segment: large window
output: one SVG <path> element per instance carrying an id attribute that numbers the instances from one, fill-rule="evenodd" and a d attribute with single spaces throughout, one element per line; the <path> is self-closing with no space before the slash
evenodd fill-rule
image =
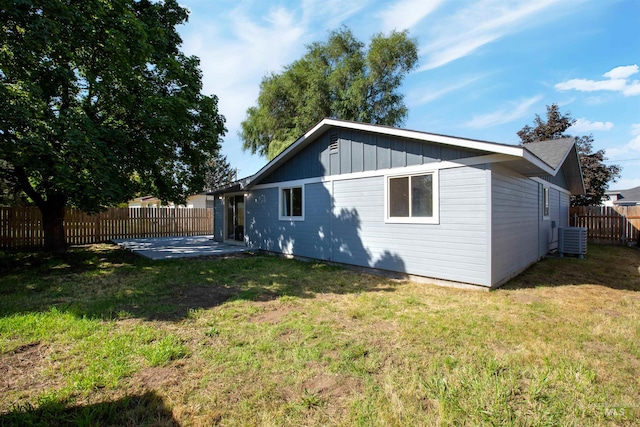
<path id="1" fill-rule="evenodd" d="M 280 219 L 286 219 L 301 220 L 304 218 L 303 211 L 303 187 L 297 187 L 281 188 L 280 199 Z"/>
<path id="2" fill-rule="evenodd" d="M 437 180 L 437 175 L 433 173 L 418 174 L 405 176 L 391 176 L 387 178 L 387 215 L 386 220 L 389 222 L 415 222 L 436 223 L 438 219 Z"/>

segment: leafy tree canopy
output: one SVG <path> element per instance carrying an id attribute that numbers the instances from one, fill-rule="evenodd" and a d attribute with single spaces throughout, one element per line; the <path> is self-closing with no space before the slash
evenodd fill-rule
<path id="1" fill-rule="evenodd" d="M 271 74 L 263 78 L 256 106 L 250 107 L 247 112 L 247 118 L 241 125 L 240 135 L 245 150 L 264 155 L 272 159 L 318 121 L 326 117 L 393 126 L 401 126 L 408 113 L 403 101 L 403 95 L 398 92 L 404 77 L 417 65 L 417 43 L 405 32 L 393 32 L 387 36 L 380 34 L 373 36 L 367 50 L 364 44 L 355 38 L 350 30 L 344 28 L 331 33 L 327 41 L 313 43 L 307 47 L 307 52 L 302 58 L 287 66 L 281 74 Z"/>
<path id="2" fill-rule="evenodd" d="M 185 56 L 179 49 L 181 41 L 175 27 L 187 22 L 188 12 L 174 0 L 14 0 L 0 8 L 0 157 L 3 176 L 10 176 L 42 211 L 46 248 L 64 251 L 63 215 L 65 206 L 70 204 L 91 213 L 129 199 L 138 194 L 154 194 L 164 200 L 183 201 L 187 194 L 203 190 L 206 160 L 217 154 L 222 136 L 225 132 L 224 117 L 218 113 L 217 97 L 201 95 L 201 75 L 198 58 Z"/>
<path id="3" fill-rule="evenodd" d="M 575 137 L 577 149 L 582 169 L 585 186 L 586 194 L 572 196 L 571 200 L 572 206 L 595 206 L 600 205 L 610 182 L 615 182 L 620 175 L 621 166 L 615 165 L 608 166 L 604 163 L 607 159 L 604 150 L 593 151 L 593 135 Z M 565 133 L 570 126 L 574 124 L 576 120 L 571 117 L 570 113 L 562 114 L 555 103 L 547 107 L 546 121 L 536 114 L 533 127 L 526 125 L 517 133 L 523 144 L 539 141 L 560 139 L 573 136 Z"/>

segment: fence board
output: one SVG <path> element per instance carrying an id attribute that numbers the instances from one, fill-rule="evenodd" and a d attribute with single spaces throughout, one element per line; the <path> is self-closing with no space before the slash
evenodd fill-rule
<path id="1" fill-rule="evenodd" d="M 110 208 L 103 212 L 93 215 L 89 215 L 79 210 L 70 208 L 66 210 L 64 226 L 68 245 L 77 245 L 103 242 L 115 239 L 205 235 L 213 233 L 213 210 L 209 208 L 159 208 Z M 0 207 L 0 249 L 6 249 L 32 247 L 41 247 L 44 243 L 41 214 L 38 208 L 33 207 L 21 208 L 12 208 Z"/>
<path id="2" fill-rule="evenodd" d="M 570 226 L 588 227 L 588 239 L 594 242 L 601 243 L 609 243 L 626 244 L 632 242 L 640 242 L 640 206 L 616 206 L 612 207 L 600 206 L 591 206 L 585 207 L 581 206 L 570 208 Z"/>

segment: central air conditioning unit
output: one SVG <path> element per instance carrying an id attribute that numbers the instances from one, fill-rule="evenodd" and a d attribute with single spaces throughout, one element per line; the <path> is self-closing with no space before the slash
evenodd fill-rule
<path id="1" fill-rule="evenodd" d="M 587 227 L 560 227 L 558 233 L 558 251 L 560 258 L 566 254 L 569 255 L 577 255 L 581 260 L 587 252 Z"/>

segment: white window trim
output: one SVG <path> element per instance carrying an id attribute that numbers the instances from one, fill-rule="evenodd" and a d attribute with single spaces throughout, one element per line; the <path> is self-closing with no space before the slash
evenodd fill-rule
<path id="1" fill-rule="evenodd" d="M 439 170 L 422 170 L 424 171 L 407 173 L 388 174 L 384 176 L 384 222 L 387 223 L 423 224 L 439 224 Z M 389 217 L 389 182 L 391 178 L 411 177 L 412 176 L 426 175 L 427 174 L 432 174 L 433 192 L 433 217 Z"/>
<path id="2" fill-rule="evenodd" d="M 550 220 L 551 214 L 550 216 L 551 211 L 550 200 L 550 187 L 543 185 L 542 188 L 542 219 L 545 220 Z M 545 205 L 548 206 L 546 215 L 545 213 Z"/>
<path id="3" fill-rule="evenodd" d="M 306 185 L 302 184 L 300 185 L 287 185 L 278 187 L 278 210 L 279 220 L 284 221 L 305 221 L 305 189 Z M 302 216 L 283 216 L 283 202 L 282 198 L 283 190 L 288 189 L 292 189 L 295 188 L 302 188 Z"/>

